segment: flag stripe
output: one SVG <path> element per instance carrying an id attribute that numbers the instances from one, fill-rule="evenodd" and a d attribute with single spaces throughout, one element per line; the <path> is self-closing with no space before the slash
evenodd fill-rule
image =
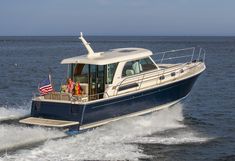
<path id="1" fill-rule="evenodd" d="M 48 93 L 53 91 L 53 88 L 50 81 L 50 74 L 49 77 L 41 82 L 40 82 L 38 87 L 40 87 L 38 89 L 41 95 L 45 95 L 48 94 Z"/>

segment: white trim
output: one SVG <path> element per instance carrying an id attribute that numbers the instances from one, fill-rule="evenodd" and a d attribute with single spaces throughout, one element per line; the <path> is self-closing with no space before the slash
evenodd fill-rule
<path id="1" fill-rule="evenodd" d="M 186 95 L 186 96 L 173 102 L 162 105 L 149 109 L 133 113 L 117 117 L 108 119 L 101 121 L 95 122 L 97 123 L 92 123 L 80 126 L 80 130 L 84 130 L 96 127 L 112 122 L 120 120 L 126 118 L 138 116 L 150 113 L 156 111 L 161 110 L 165 108 L 167 108 L 177 103 L 187 97 L 189 95 Z"/>

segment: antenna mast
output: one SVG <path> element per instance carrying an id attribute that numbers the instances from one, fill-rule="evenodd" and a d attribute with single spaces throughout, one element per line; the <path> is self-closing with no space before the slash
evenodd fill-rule
<path id="1" fill-rule="evenodd" d="M 79 39 L 80 39 L 87 50 L 88 52 L 88 57 L 92 57 L 96 55 L 95 54 L 93 50 L 89 44 L 91 44 L 87 42 L 83 37 L 83 33 L 81 32 L 80 31 L 80 35 Z"/>

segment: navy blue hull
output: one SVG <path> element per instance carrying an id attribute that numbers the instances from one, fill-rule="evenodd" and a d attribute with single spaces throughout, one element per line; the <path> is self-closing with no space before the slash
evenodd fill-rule
<path id="1" fill-rule="evenodd" d="M 140 92 L 137 93 L 110 99 L 106 99 L 102 101 L 88 104 L 84 105 L 70 104 L 65 103 L 43 102 L 33 101 L 32 106 L 31 115 L 35 117 L 42 117 L 47 118 L 67 120 L 74 121 L 79 121 L 81 125 L 92 123 L 103 120 L 120 116 L 148 109 L 175 101 L 184 97 L 189 93 L 191 89 L 199 75 L 177 82 L 167 85 Z"/>

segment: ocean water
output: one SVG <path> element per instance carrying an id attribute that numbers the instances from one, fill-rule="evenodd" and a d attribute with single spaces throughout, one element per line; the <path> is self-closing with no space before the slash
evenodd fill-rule
<path id="1" fill-rule="evenodd" d="M 53 82 L 58 87 L 65 78 L 67 66 L 59 64 L 62 59 L 86 53 L 84 48 L 77 37 L 0 37 L 0 151 L 0 160 L 103 160 L 202 160 L 235 160 L 235 48 L 235 37 L 116 37 L 88 36 L 87 39 L 95 51 L 103 51 L 114 48 L 127 47 L 141 47 L 149 49 L 155 53 L 161 51 L 191 47 L 203 47 L 206 51 L 206 62 L 207 68 L 197 81 L 191 93 L 185 101 L 170 108 L 147 115 L 122 120 L 100 127 L 77 136 L 55 139 L 64 136 L 62 132 L 55 129 L 47 129 L 35 127 L 27 127 L 14 123 L 8 124 L 1 121 L 7 119 L 20 117 L 28 115 L 30 111 L 31 98 L 37 91 L 38 82 L 42 81 L 51 71 Z M 12 152 L 7 150 L 18 145 L 29 144 L 35 142 L 34 146 L 22 146 Z M 39 145 L 35 143 L 42 141 Z"/>

